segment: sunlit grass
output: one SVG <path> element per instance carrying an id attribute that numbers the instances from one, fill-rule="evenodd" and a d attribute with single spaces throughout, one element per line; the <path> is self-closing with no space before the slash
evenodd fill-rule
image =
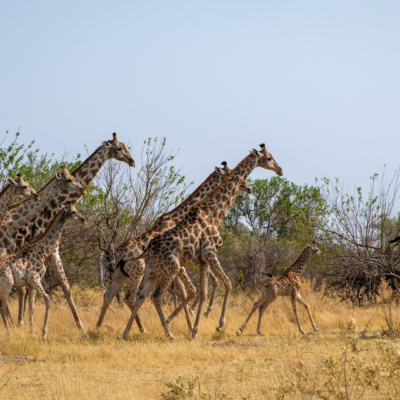
<path id="1" fill-rule="evenodd" d="M 400 355 L 396 338 L 382 339 L 381 335 L 385 322 L 380 305 L 359 309 L 312 292 L 306 284 L 301 291 L 303 297 L 310 305 L 319 333 L 313 333 L 306 311 L 299 305 L 303 329 L 311 334 L 304 336 L 299 334 L 289 299 L 279 298 L 264 314 L 262 330 L 266 335 L 262 337 L 256 335 L 257 313 L 241 336 L 236 334 L 255 300 L 242 296 L 232 296 L 225 331 L 220 334 L 215 331 L 219 317 L 220 297 L 209 318 L 202 318 L 199 339 L 192 342 L 183 314 L 171 323 L 171 329 L 179 341 L 170 343 L 166 338 L 151 302 L 145 302 L 140 314 L 147 332 L 141 335 L 135 325 L 127 342 L 121 337 L 129 316 L 127 308 L 113 304 L 106 316 L 102 329 L 97 331 L 95 326 L 102 302 L 101 293 L 89 290 L 73 292 L 86 332 L 79 332 L 64 300 L 55 300 L 50 315 L 48 341 L 43 343 L 40 336 L 44 313 L 44 304 L 37 300 L 34 334 L 29 334 L 27 315 L 24 327 L 11 329 L 9 336 L 2 327 L 0 333 L 1 353 L 3 357 L 0 361 L 0 398 L 25 399 L 157 399 L 164 393 L 164 398 L 256 399 L 329 398 L 340 398 L 350 391 L 353 379 L 355 383 L 349 398 L 397 398 L 400 388 L 395 370 L 400 367 Z M 17 302 L 13 299 L 10 306 L 16 320 Z M 374 322 L 367 333 L 361 334 L 370 320 Z M 13 357 L 26 357 L 28 362 L 18 362 Z M 349 374 L 345 383 L 343 372 L 347 369 Z M 357 381 L 355 370 L 362 379 Z M 379 364 L 379 372 L 373 370 Z"/>

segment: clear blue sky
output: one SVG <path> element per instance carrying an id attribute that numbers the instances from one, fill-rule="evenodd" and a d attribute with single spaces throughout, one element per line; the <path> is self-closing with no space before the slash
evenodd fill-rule
<path id="1" fill-rule="evenodd" d="M 297 183 L 313 183 L 315 177 L 337 177 L 347 184 L 366 186 L 369 176 L 382 170 L 385 163 L 389 173 L 400 165 L 400 1 L 204 1 L 59 1 L 3 1 L 0 10 L 0 137 L 8 130 L 13 133 L 20 129 L 23 141 L 35 140 L 42 150 L 62 155 L 64 149 L 84 153 L 84 143 L 92 151 L 115 130 L 122 141 L 129 142 L 133 147 L 132 155 L 138 161 L 143 140 L 148 137 L 166 136 L 170 146 L 181 151 L 176 163 L 188 178 L 198 184 L 224 159 L 233 168 L 253 148 L 263 141 L 281 166 L 287 178 Z M 253 178 L 270 177 L 272 172 L 259 170 L 252 174 Z"/>

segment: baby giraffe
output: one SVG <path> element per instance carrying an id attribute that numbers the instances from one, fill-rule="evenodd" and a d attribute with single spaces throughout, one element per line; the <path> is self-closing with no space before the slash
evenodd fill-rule
<path id="1" fill-rule="evenodd" d="M 302 329 L 297 311 L 297 301 L 305 307 L 308 313 L 312 325 L 315 332 L 319 332 L 313 320 L 308 304 L 304 301 L 300 295 L 301 282 L 300 278 L 305 271 L 306 267 L 311 255 L 324 256 L 323 252 L 318 248 L 315 241 L 313 241 L 312 245 L 307 245 L 296 261 L 289 267 L 284 270 L 281 276 L 273 277 L 268 277 L 265 282 L 260 299 L 255 303 L 249 315 L 243 325 L 239 328 L 242 333 L 254 312 L 259 308 L 259 317 L 257 329 L 257 333 L 261 336 L 260 328 L 263 315 L 267 307 L 279 296 L 291 296 L 291 299 L 299 330 L 302 334 L 306 333 Z"/>
<path id="2" fill-rule="evenodd" d="M 32 241 L 23 246 L 18 253 L 8 257 L 7 263 L 2 262 L 0 268 L 0 309 L 2 318 L 6 328 L 8 329 L 7 314 L 7 304 L 9 295 L 13 287 L 18 288 L 29 287 L 29 309 L 30 329 L 33 330 L 33 323 L 34 303 L 36 290 L 40 292 L 45 301 L 46 309 L 42 333 L 44 341 L 47 337 L 47 329 L 51 300 L 45 291 L 41 283 L 41 279 L 44 275 L 46 271 L 44 261 L 50 254 L 58 243 L 61 237 L 63 227 L 67 219 L 72 219 L 79 220 L 83 223 L 87 222 L 73 205 L 69 204 L 67 206 L 62 205 L 61 210 L 57 213 L 45 232 Z"/>

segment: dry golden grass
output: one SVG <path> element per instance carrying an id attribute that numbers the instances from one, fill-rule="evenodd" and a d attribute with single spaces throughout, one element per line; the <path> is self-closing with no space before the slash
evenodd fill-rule
<path id="1" fill-rule="evenodd" d="M 147 330 L 147 334 L 139 335 L 136 327 L 132 331 L 131 340 L 125 342 L 121 337 L 129 315 L 127 308 L 121 308 L 113 304 L 100 331 L 94 329 L 102 301 L 101 294 L 87 290 L 73 293 L 87 333 L 78 332 L 65 301 L 55 301 L 50 314 L 48 342 L 44 343 L 40 337 L 45 305 L 37 300 L 34 335 L 29 334 L 27 327 L 12 329 L 8 336 L 1 327 L 0 399 L 182 399 L 186 398 L 203 399 L 359 399 L 400 399 L 400 383 L 398 372 L 400 365 L 399 343 L 396 338 L 382 337 L 382 327 L 386 326 L 381 306 L 359 309 L 313 293 L 304 285 L 301 296 L 309 302 L 320 333 L 303 336 L 299 334 L 289 299 L 280 298 L 266 311 L 263 322 L 264 338 L 255 334 L 257 314 L 253 317 L 242 336 L 235 334 L 249 311 L 253 300 L 242 296 L 232 296 L 225 332 L 219 335 L 216 330 L 221 305 L 216 305 L 209 318 L 202 318 L 199 341 L 191 341 L 183 314 L 172 322 L 172 330 L 180 341 L 171 343 L 165 338 L 155 311 L 150 302 L 146 302 L 141 311 L 142 320 Z M 301 306 L 300 311 L 303 328 L 308 332 L 313 331 L 305 310 Z M 373 322 L 367 334 L 361 335 L 368 322 Z M 14 299 L 10 304 L 15 317 L 17 304 Z M 28 362 L 20 362 L 16 357 L 28 357 Z"/>

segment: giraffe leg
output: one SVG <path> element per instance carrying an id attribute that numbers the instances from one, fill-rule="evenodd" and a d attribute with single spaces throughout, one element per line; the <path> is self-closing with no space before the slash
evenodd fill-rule
<path id="1" fill-rule="evenodd" d="M 205 318 L 206 316 L 207 318 L 212 310 L 213 304 L 215 298 L 215 294 L 218 286 L 219 286 L 219 284 L 218 280 L 214 274 L 210 271 L 209 276 L 210 280 L 211 278 L 213 288 L 210 299 L 209 305 L 207 310 L 204 314 Z"/>
<path id="2" fill-rule="evenodd" d="M 297 301 L 301 303 L 306 309 L 308 313 L 312 326 L 314 330 L 314 332 L 318 332 L 318 330 L 313 320 L 311 313 L 310 308 L 306 302 L 305 301 L 300 295 L 300 293 L 297 293 Z"/>
<path id="3" fill-rule="evenodd" d="M 188 297 L 185 290 L 185 285 L 190 287 L 189 292 L 189 296 L 193 293 L 190 290 L 194 287 L 192 283 L 188 277 L 185 268 L 181 267 L 184 271 L 178 273 L 178 276 L 174 280 L 176 286 L 179 292 L 181 300 L 185 302 Z M 190 296 L 183 308 L 184 308 L 186 318 L 189 330 L 192 331 L 191 314 L 190 316 L 189 307 L 187 303 L 192 298 Z M 182 309 L 181 305 L 178 305 L 167 321 L 169 323 L 176 315 Z M 179 277 L 180 276 L 184 276 L 185 273 L 187 275 L 183 279 L 183 283 Z M 187 283 L 189 279 L 190 283 Z"/>
<path id="4" fill-rule="evenodd" d="M 145 264 L 143 260 L 139 260 L 134 263 L 129 261 L 125 266 L 130 276 L 127 285 L 127 289 L 124 301 L 130 309 L 132 311 L 136 301 L 137 294 L 145 272 Z M 138 314 L 136 312 L 135 320 L 141 333 L 145 333 L 146 331 L 142 324 Z"/>
<path id="5" fill-rule="evenodd" d="M 246 320 L 245 321 L 239 328 L 239 329 L 242 333 L 243 331 L 247 325 L 248 321 L 249 321 L 256 310 L 263 306 L 266 300 L 263 292 L 259 300 L 253 304 L 253 306 Z"/>
<path id="6" fill-rule="evenodd" d="M 292 292 L 291 298 L 292 304 L 299 330 L 302 334 L 306 334 L 305 333 L 302 329 L 298 314 L 297 309 L 297 304 L 296 299 L 297 301 L 297 296 L 298 292 L 294 290 Z"/>
<path id="7" fill-rule="evenodd" d="M 65 274 L 60 256 L 58 250 L 58 246 L 50 255 L 47 259 L 61 286 L 74 318 L 78 329 L 84 330 L 83 322 L 82 323 L 76 308 L 72 295 L 72 290 L 69 284 Z"/>
<path id="8" fill-rule="evenodd" d="M 199 297 L 199 306 L 197 312 L 196 319 L 193 327 L 192 334 L 192 339 L 197 339 L 198 335 L 200 321 L 202 313 L 204 303 L 207 297 L 208 282 L 209 270 L 208 266 L 205 262 L 201 262 L 199 266 L 200 268 L 200 274 Z"/>
<path id="9" fill-rule="evenodd" d="M 135 302 L 131 300 L 136 298 L 136 296 L 138 288 L 135 291 L 134 295 L 131 294 L 130 290 L 127 290 L 124 297 L 124 301 L 127 306 L 132 310 L 134 303 Z M 141 333 L 146 333 L 146 330 L 142 324 L 138 313 L 135 318 L 135 321 Z"/>
<path id="10" fill-rule="evenodd" d="M 2 269 L 0 273 L 0 311 L 3 321 L 5 327 L 9 332 L 8 318 L 7 320 L 8 299 L 11 292 L 14 281 L 11 271 L 11 269 L 8 265 L 7 267 Z"/>
<path id="11" fill-rule="evenodd" d="M 33 333 L 34 318 L 35 300 L 36 290 L 34 287 L 30 287 L 29 292 L 29 300 L 28 304 L 29 312 L 29 316 L 30 332 Z"/>
<path id="12" fill-rule="evenodd" d="M 130 330 L 134 321 L 138 311 L 141 306 L 150 293 L 152 288 L 156 284 L 157 280 L 156 276 L 153 273 L 150 268 L 146 272 L 142 282 L 142 286 L 139 291 L 135 301 L 131 310 L 132 310 L 131 316 L 129 320 L 123 335 L 123 339 L 128 339 Z"/>
<path id="13" fill-rule="evenodd" d="M 125 276 L 119 268 L 114 271 L 113 279 L 109 288 L 104 294 L 103 300 L 103 304 L 99 318 L 97 323 L 96 328 L 100 328 L 104 319 L 107 310 L 112 301 L 116 295 L 127 282 L 129 278 Z M 131 263 L 127 263 L 127 265 L 129 264 Z"/>
<path id="14" fill-rule="evenodd" d="M 229 298 L 230 291 L 232 290 L 232 285 L 228 277 L 223 270 L 218 260 L 217 256 L 213 253 L 207 253 L 202 256 L 205 258 L 211 269 L 217 277 L 218 279 L 222 281 L 225 287 L 225 293 L 223 305 L 220 318 L 219 325 L 217 328 L 217 331 L 223 331 L 225 324 L 225 320 L 227 309 Z"/>
<path id="15" fill-rule="evenodd" d="M 261 326 L 262 318 L 266 309 L 269 304 L 263 304 L 259 309 L 259 317 L 257 327 L 257 334 L 260 336 L 264 336 L 261 332 Z"/>
<path id="16" fill-rule="evenodd" d="M 39 274 L 35 273 L 34 273 L 28 278 L 29 284 L 33 287 L 40 293 L 43 298 L 44 299 L 46 308 L 44 320 L 42 331 L 42 339 L 45 341 L 47 338 L 48 321 L 51 304 L 52 303 L 50 298 L 45 291 L 41 283 Z"/>
<path id="17" fill-rule="evenodd" d="M 19 304 L 18 321 L 18 325 L 20 326 L 24 325 L 24 318 L 25 306 L 26 288 L 24 287 L 22 287 L 18 289 L 19 293 Z"/>
<path id="18" fill-rule="evenodd" d="M 8 306 L 8 302 L 7 304 L 6 310 L 7 316 L 7 317 L 9 320 L 11 325 L 14 326 L 14 322 Z"/>

